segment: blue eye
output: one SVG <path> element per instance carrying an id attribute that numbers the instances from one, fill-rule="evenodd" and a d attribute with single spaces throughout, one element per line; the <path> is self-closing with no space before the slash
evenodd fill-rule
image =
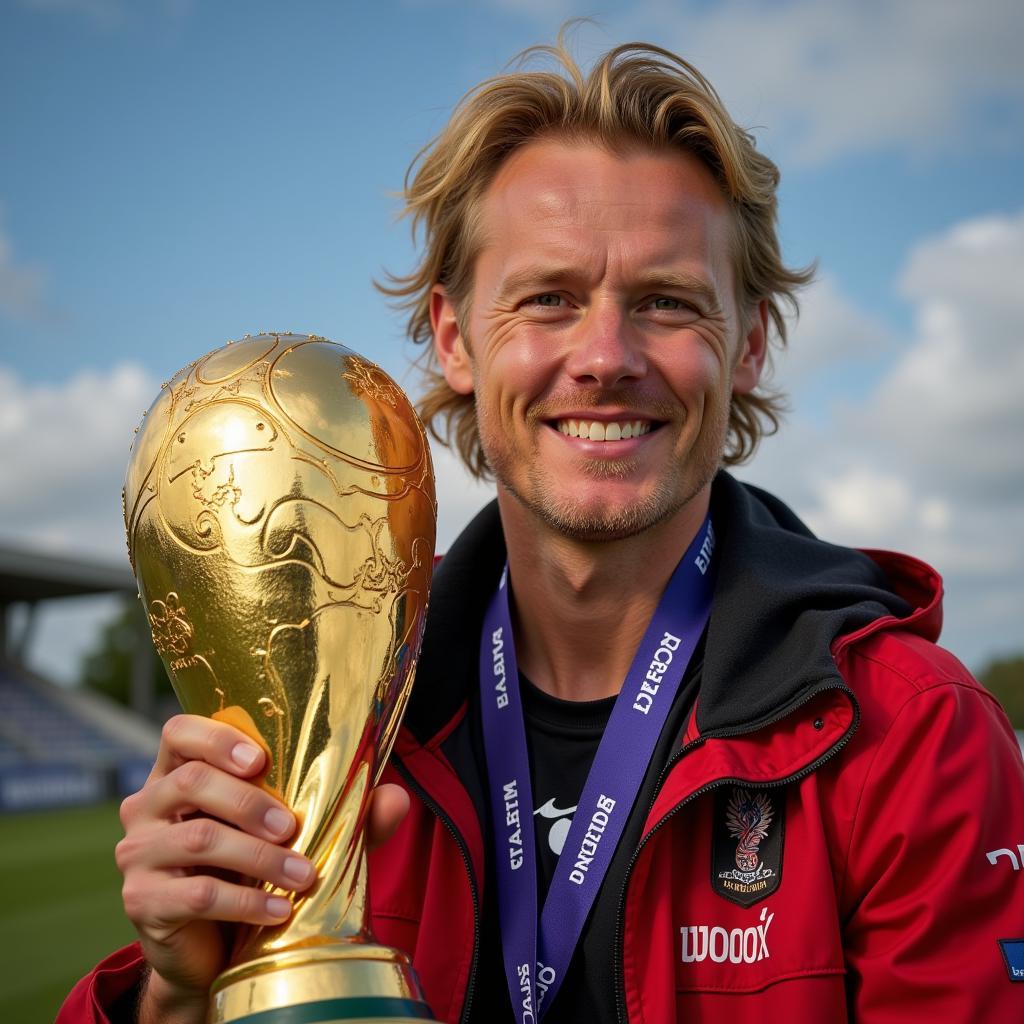
<path id="1" fill-rule="evenodd" d="M 550 307 L 558 306 L 561 302 L 561 297 L 556 293 L 545 293 L 535 297 L 532 301 L 538 305 Z"/>
<path id="2" fill-rule="evenodd" d="M 654 307 L 659 310 L 664 311 L 676 311 L 682 309 L 683 305 L 681 301 L 674 298 L 662 296 L 654 299 Z"/>

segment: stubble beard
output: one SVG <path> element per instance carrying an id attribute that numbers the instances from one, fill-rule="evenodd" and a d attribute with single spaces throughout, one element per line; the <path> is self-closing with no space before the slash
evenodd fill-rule
<path id="1" fill-rule="evenodd" d="M 486 430 L 480 432 L 481 443 L 495 478 L 519 504 L 551 530 L 568 539 L 588 543 L 612 542 L 637 536 L 670 519 L 698 495 L 712 480 L 719 467 L 724 443 L 728 411 L 713 430 L 714 437 L 697 438 L 697 446 L 685 460 L 690 465 L 660 477 L 651 493 L 626 507 L 586 508 L 570 500 L 556 498 L 539 457 L 535 452 L 528 471 L 529 494 L 516 486 L 512 470 L 517 462 L 516 454 L 504 446 L 485 443 Z M 628 458 L 614 461 L 592 460 L 586 465 L 586 472 L 593 479 L 615 480 L 628 478 L 635 469 L 636 461 Z"/>

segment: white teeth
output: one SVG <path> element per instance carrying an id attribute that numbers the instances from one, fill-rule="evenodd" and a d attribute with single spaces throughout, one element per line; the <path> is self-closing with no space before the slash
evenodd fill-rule
<path id="1" fill-rule="evenodd" d="M 598 441 L 615 441 L 639 437 L 650 432 L 652 424 L 648 421 L 610 422 L 578 420 L 558 420 L 558 429 L 567 436 Z"/>

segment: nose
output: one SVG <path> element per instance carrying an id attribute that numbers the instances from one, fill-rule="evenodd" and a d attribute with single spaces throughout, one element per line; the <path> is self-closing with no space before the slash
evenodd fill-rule
<path id="1" fill-rule="evenodd" d="M 576 327 L 571 343 L 572 347 L 566 363 L 566 370 L 576 381 L 610 387 L 628 380 L 642 378 L 647 370 L 647 363 L 644 355 L 641 336 L 621 310 L 610 305 L 602 308 L 593 307 Z"/>

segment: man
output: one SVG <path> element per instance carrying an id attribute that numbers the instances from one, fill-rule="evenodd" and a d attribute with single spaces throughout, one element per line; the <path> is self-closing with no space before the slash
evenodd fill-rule
<path id="1" fill-rule="evenodd" d="M 866 555 L 818 542 L 776 498 L 737 483 L 719 467 L 743 459 L 776 421 L 776 400 L 758 390 L 772 337 L 784 340 L 782 310 L 808 275 L 782 266 L 775 228 L 777 174 L 691 66 L 653 46 L 614 49 L 585 77 L 562 48 L 549 51 L 561 69 L 507 74 L 471 92 L 419 164 L 407 192 L 408 210 L 427 236 L 421 265 L 389 290 L 410 303 L 412 337 L 432 341 L 435 361 L 422 412 L 478 473 L 494 473 L 498 494 L 439 565 L 413 700 L 373 810 L 376 848 L 370 861 L 373 926 L 379 940 L 410 952 L 435 1016 L 447 1021 L 775 1021 L 1010 1021 L 1024 1018 L 1024 893 L 1003 853 L 1024 842 L 1024 768 L 999 706 L 938 646 L 941 583 L 930 568 L 901 555 Z M 312 882 L 312 867 L 282 846 L 295 825 L 288 811 L 247 780 L 260 770 L 263 755 L 227 726 L 183 716 L 169 723 L 151 781 L 124 805 L 125 838 L 118 848 L 126 908 L 142 943 L 112 956 L 71 995 L 60 1020 L 202 1021 L 208 985 L 224 965 L 223 922 L 276 923 L 289 913 L 289 903 L 225 881 L 219 870 L 237 871 L 300 892 Z"/>

